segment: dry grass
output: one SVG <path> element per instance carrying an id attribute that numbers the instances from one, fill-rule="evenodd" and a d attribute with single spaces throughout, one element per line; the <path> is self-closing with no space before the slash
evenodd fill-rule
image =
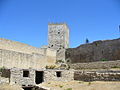
<path id="1" fill-rule="evenodd" d="M 106 82 L 102 81 L 88 82 L 74 81 L 67 82 L 63 82 L 57 81 L 59 82 L 50 81 L 52 82 L 43 83 L 39 85 L 42 86 L 47 87 L 52 89 L 50 90 L 120 90 L 120 82 Z M 20 86 L 16 85 L 3 84 L 5 85 L 0 85 L 0 90 L 23 90 Z"/>
<path id="2" fill-rule="evenodd" d="M 16 85 L 3 84 L 0 85 L 0 90 L 23 90 L 20 86 Z"/>
<path id="3" fill-rule="evenodd" d="M 43 83 L 40 85 L 51 88 L 53 90 L 120 90 L 120 82 L 105 82 L 101 81 L 89 82 L 82 82 L 78 81 L 64 82 L 54 82 L 52 81 L 47 83 Z"/>

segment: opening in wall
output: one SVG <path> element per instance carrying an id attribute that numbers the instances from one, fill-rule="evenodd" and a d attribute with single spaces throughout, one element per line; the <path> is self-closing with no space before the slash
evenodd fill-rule
<path id="1" fill-rule="evenodd" d="M 61 77 L 61 72 L 59 71 L 57 71 L 56 74 L 57 77 Z"/>
<path id="2" fill-rule="evenodd" d="M 23 73 L 23 77 L 29 77 L 29 71 L 28 70 L 24 70 Z"/>
<path id="3" fill-rule="evenodd" d="M 44 72 L 42 71 L 36 71 L 36 75 L 35 80 L 36 84 L 39 84 L 43 82 L 44 81 L 43 74 L 44 76 Z"/>
<path id="4" fill-rule="evenodd" d="M 33 88 L 31 87 L 24 87 L 23 90 L 33 90 Z"/>
<path id="5" fill-rule="evenodd" d="M 50 46 L 53 47 L 53 45 Z"/>

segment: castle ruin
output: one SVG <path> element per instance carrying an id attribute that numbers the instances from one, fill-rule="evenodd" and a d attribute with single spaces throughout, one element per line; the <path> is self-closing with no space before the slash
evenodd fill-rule
<path id="1" fill-rule="evenodd" d="M 120 72 L 118 71 L 83 71 L 80 69 L 107 69 L 107 70 L 114 67 L 120 67 L 120 39 L 101 41 L 97 41 L 95 42 L 82 45 L 76 48 L 69 48 L 69 29 L 67 25 L 65 24 L 48 24 L 48 45 L 40 48 L 38 48 L 22 43 L 14 41 L 1 38 L 0 39 L 0 67 L 2 68 L 6 68 L 4 72 L 4 69 L 0 75 L 2 77 L 6 77 L 3 79 L 0 78 L 0 83 L 4 83 L 17 84 L 22 86 L 23 87 L 28 87 L 39 84 L 43 82 L 54 81 L 64 81 L 81 80 L 85 81 L 96 80 L 120 81 Z M 59 65 L 58 61 L 63 61 L 59 63 L 62 65 L 56 68 L 55 65 Z M 69 67 L 65 66 L 65 64 L 69 64 Z M 76 70 L 71 70 L 74 69 Z"/>
<path id="2" fill-rule="evenodd" d="M 56 50 L 56 58 L 57 60 L 61 60 L 65 61 L 65 49 L 69 48 L 69 29 L 66 24 L 49 24 L 48 27 L 48 48 L 50 48 Z"/>
<path id="3" fill-rule="evenodd" d="M 29 45 L 18 42 L 5 39 L 1 38 L 0 39 L 0 66 L 2 67 L 11 68 L 15 67 L 19 68 L 26 68 L 24 69 L 32 68 L 36 69 L 43 68 L 47 65 L 54 65 L 56 62 L 56 60 L 65 60 L 65 48 L 66 50 L 69 46 L 69 30 L 66 24 L 49 24 L 48 27 L 48 43 L 47 47 L 39 48 L 33 47 Z M 21 66 L 22 64 L 22 67 Z"/>

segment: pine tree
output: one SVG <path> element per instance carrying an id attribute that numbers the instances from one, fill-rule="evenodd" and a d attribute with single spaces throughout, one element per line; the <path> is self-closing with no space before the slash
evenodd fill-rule
<path id="1" fill-rule="evenodd" d="M 86 40 L 86 44 L 90 42 L 89 41 L 87 37 Z"/>

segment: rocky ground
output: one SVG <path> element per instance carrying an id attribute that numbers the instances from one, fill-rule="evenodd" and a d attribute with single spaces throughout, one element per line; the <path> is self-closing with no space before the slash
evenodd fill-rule
<path id="1" fill-rule="evenodd" d="M 52 81 L 47 83 L 43 83 L 39 86 L 43 86 L 51 88 L 51 90 L 120 90 L 120 82 L 109 82 L 101 81 L 87 82 L 78 81 L 64 82 L 54 82 Z"/>
<path id="2" fill-rule="evenodd" d="M 0 85 L 0 90 L 23 90 L 20 86 L 16 85 L 3 84 Z"/>
<path id="3" fill-rule="evenodd" d="M 50 90 L 120 90 L 120 82 L 110 82 L 106 81 L 105 83 L 105 81 L 101 81 L 87 82 L 77 81 L 63 82 L 57 81 L 59 82 L 52 81 L 50 82 L 45 83 L 45 82 L 39 85 L 40 86 L 50 88 Z M 16 85 L 15 85 L 4 84 L 0 85 L 0 90 L 23 90 L 20 86 Z"/>

